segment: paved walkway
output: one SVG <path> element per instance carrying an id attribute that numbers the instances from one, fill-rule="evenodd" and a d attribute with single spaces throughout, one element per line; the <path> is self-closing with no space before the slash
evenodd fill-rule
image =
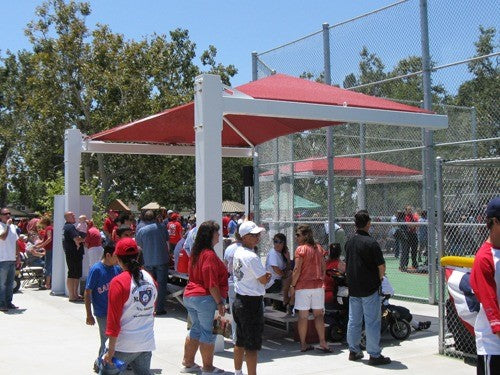
<path id="1" fill-rule="evenodd" d="M 0 313 L 0 330 L 2 337 L 0 348 L 0 373 L 21 375 L 28 374 L 92 374 L 92 364 L 97 354 L 98 342 L 98 328 L 85 325 L 84 305 L 69 303 L 67 298 L 49 295 L 49 291 L 40 291 L 28 288 L 15 295 L 14 303 L 22 308 L 16 312 Z M 343 375 L 356 374 L 386 374 L 393 371 L 408 374 L 449 373 L 455 375 L 475 373 L 475 368 L 465 364 L 461 361 L 437 355 L 437 307 L 419 304 L 401 303 L 409 308 L 420 319 L 431 320 L 433 324 L 429 331 L 412 333 L 408 340 L 401 342 L 394 341 L 388 333 L 383 336 L 382 343 L 384 347 L 383 354 L 391 357 L 394 361 L 391 365 L 378 368 L 368 366 L 366 359 L 361 362 L 350 362 L 347 358 L 347 348 L 343 345 L 333 345 L 335 353 L 328 355 L 313 351 L 301 354 L 296 343 L 280 331 L 266 326 L 264 347 L 259 356 L 258 374 L 282 374 L 293 375 L 342 373 Z M 172 302 L 167 305 L 168 315 L 156 318 L 155 329 L 157 350 L 153 352 L 152 367 L 154 374 L 178 374 L 181 366 L 184 339 L 186 332 L 186 312 L 182 306 Z M 231 374 L 234 369 L 232 359 L 232 345 L 227 342 L 225 352 L 217 353 L 213 364 L 226 370 Z M 198 353 L 197 361 L 201 361 Z"/>

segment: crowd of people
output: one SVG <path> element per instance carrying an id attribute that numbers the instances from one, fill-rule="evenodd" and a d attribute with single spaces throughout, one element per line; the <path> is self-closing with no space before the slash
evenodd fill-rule
<path id="1" fill-rule="evenodd" d="M 344 244 L 345 260 L 341 259 L 342 247 L 340 243 L 330 244 L 327 251 L 316 241 L 311 226 L 302 223 L 294 229 L 297 246 L 292 255 L 285 234 L 275 233 L 264 263 L 259 255 L 258 246 L 265 229 L 248 220 L 230 215 L 224 217 L 221 228 L 215 221 L 206 221 L 197 226 L 194 218 L 185 221 L 178 213 L 146 210 L 138 223 L 129 213 L 109 211 L 101 232 L 91 220 L 68 211 L 64 214 L 63 245 L 68 268 L 67 283 L 69 302 L 85 302 L 86 324 L 99 326 L 98 355 L 93 365 L 95 371 L 104 374 L 117 374 L 127 365 L 137 374 L 149 374 L 151 352 L 155 349 L 154 332 L 154 317 L 167 314 L 165 308 L 169 270 L 188 273 L 183 299 L 191 326 L 185 341 L 181 373 L 221 374 L 225 372 L 213 364 L 215 336 L 213 328 L 215 313 L 222 317 L 229 312 L 233 318 L 234 367 L 236 375 L 241 374 L 244 360 L 249 375 L 256 374 L 264 326 L 264 298 L 267 293 L 282 293 L 285 311 L 298 314 L 297 328 L 301 351 L 318 350 L 327 354 L 333 352 L 326 341 L 324 325 L 324 306 L 335 297 L 332 279 L 326 275 L 326 268 L 345 272 L 349 291 L 349 318 L 347 328 L 349 360 L 356 361 L 362 359 L 361 332 L 364 326 L 369 365 L 386 365 L 392 361 L 381 354 L 380 340 L 381 328 L 381 292 L 385 275 L 385 260 L 379 243 L 370 234 L 372 221 L 366 209 L 357 212 L 354 217 L 356 231 Z M 4 207 L 0 213 L 0 310 L 13 309 L 12 294 L 8 287 L 20 252 L 31 252 L 33 257 L 45 260 L 46 275 L 44 287 L 50 289 L 53 229 L 50 218 L 42 217 L 34 226 L 38 238 L 19 233 L 19 228 L 13 224 L 9 210 Z M 421 226 L 406 224 L 394 228 L 402 268 L 406 268 L 411 257 L 413 267 L 421 248 Z M 425 211 L 416 216 L 409 207 L 396 218 L 397 222 L 414 223 L 426 220 Z M 311 311 L 319 344 L 315 347 L 307 344 L 308 322 Z M 221 260 L 214 250 L 222 237 L 231 244 L 226 247 Z M 476 272 L 473 277 L 477 284 L 488 282 Z M 80 296 L 80 281 L 86 279 L 84 296 Z M 484 356 L 490 356 L 490 342 L 485 342 Z M 202 365 L 194 363 L 198 349 L 202 359 Z M 416 322 L 415 329 L 426 329 L 429 325 Z M 496 228 L 499 220 L 495 215 L 490 228 Z M 185 270 L 181 270 L 181 262 L 186 262 Z M 396 234 L 401 229 L 406 235 Z"/>

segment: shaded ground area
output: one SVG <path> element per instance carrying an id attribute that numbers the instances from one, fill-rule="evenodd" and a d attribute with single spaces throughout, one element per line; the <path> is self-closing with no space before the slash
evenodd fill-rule
<path id="1" fill-rule="evenodd" d="M 85 325 L 84 304 L 70 304 L 65 297 L 50 296 L 48 291 L 40 291 L 33 289 L 22 289 L 21 293 L 14 295 L 14 303 L 22 308 L 16 313 L 0 313 L 0 326 L 3 337 L 8 338 L 8 344 L 2 345 L 2 356 L 0 360 L 1 374 L 92 374 L 92 364 L 97 354 L 98 344 L 98 328 Z M 395 341 L 386 333 L 382 338 L 383 352 L 395 361 L 389 366 L 378 368 L 368 366 L 366 357 L 362 362 L 351 362 L 347 360 L 348 350 L 344 344 L 332 344 L 334 354 L 324 354 L 318 351 L 300 353 L 298 344 L 287 334 L 271 327 L 266 327 L 264 347 L 259 356 L 259 374 L 287 374 L 294 375 L 317 374 L 331 374 L 336 371 L 342 371 L 342 374 L 385 374 L 390 370 L 402 370 L 411 374 L 421 374 L 447 372 L 457 375 L 473 373 L 475 369 L 465 364 L 461 361 L 437 355 L 438 341 L 437 307 L 433 306 L 397 301 L 402 305 L 407 306 L 418 319 L 433 321 L 430 331 L 413 332 L 408 340 L 401 342 Z M 168 314 L 155 320 L 156 349 L 153 353 L 152 368 L 154 374 L 178 374 L 181 367 L 184 338 L 186 334 L 186 313 L 182 305 L 175 303 L 167 303 Z M 224 352 L 217 353 L 214 362 L 216 366 L 226 369 L 230 375 L 233 370 L 232 345 L 226 340 Z"/>

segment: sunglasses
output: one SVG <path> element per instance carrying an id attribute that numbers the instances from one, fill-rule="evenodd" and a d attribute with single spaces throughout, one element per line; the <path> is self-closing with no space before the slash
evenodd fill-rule
<path id="1" fill-rule="evenodd" d="M 260 235 L 260 233 L 255 234 L 251 233 L 249 235 L 253 237 L 259 237 Z"/>
<path id="2" fill-rule="evenodd" d="M 300 233 L 295 233 L 295 236 L 298 237 L 302 236 L 302 234 Z"/>
<path id="3" fill-rule="evenodd" d="M 276 244 L 282 244 L 283 242 L 283 241 L 275 239 L 274 241 L 273 239 L 273 243 Z"/>
<path id="4" fill-rule="evenodd" d="M 11 213 L 9 212 L 3 212 L 5 213 L 1 213 L 0 215 L 4 216 L 7 215 L 11 215 Z"/>

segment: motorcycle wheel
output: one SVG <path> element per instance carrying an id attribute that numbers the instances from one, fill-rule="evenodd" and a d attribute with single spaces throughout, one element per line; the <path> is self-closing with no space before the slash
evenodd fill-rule
<path id="1" fill-rule="evenodd" d="M 389 327 L 391 335 L 396 339 L 401 341 L 407 339 L 409 336 L 411 332 L 411 328 L 409 324 L 405 321 L 397 319 L 395 321 L 391 322 L 390 327 Z"/>
<path id="2" fill-rule="evenodd" d="M 331 324 L 330 331 L 330 337 L 331 341 L 336 342 L 341 342 L 345 337 L 345 332 L 343 328 L 336 324 Z"/>

